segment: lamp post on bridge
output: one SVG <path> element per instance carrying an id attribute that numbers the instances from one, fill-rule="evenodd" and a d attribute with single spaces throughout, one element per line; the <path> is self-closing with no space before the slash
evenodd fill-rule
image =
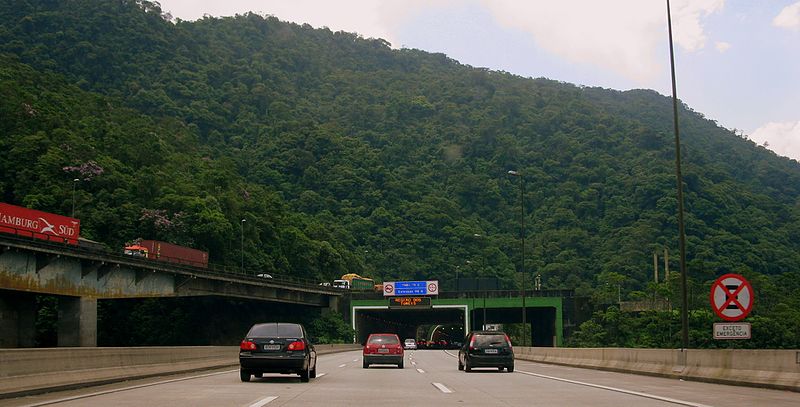
<path id="1" fill-rule="evenodd" d="M 78 178 L 74 178 L 76 179 L 73 179 L 72 200 L 72 208 L 71 217 L 73 218 L 75 217 L 76 197 L 76 186 L 77 184 L 80 180 Z"/>
<path id="2" fill-rule="evenodd" d="M 243 244 L 244 230 L 244 224 L 247 220 L 243 218 L 240 223 L 241 225 L 241 247 L 240 245 L 241 251 L 241 262 L 240 271 L 243 275 L 244 273 L 244 248 Z"/>

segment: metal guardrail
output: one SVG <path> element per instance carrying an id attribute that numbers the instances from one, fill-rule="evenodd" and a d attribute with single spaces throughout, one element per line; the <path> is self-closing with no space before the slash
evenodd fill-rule
<path id="1" fill-rule="evenodd" d="M 209 263 L 207 267 L 201 267 L 160 260 L 156 260 L 115 253 L 107 249 L 71 244 L 61 239 L 58 241 L 38 239 L 29 231 L 19 231 L 20 233 L 8 233 L 11 228 L 5 227 L 0 235 L 0 245 L 24 245 L 36 249 L 79 257 L 129 265 L 135 267 L 149 269 L 157 269 L 161 271 L 198 277 L 219 278 L 231 278 L 253 283 L 257 282 L 297 288 L 308 289 L 334 295 L 343 295 L 347 290 L 324 286 L 313 280 L 279 275 L 274 275 L 270 278 L 259 277 L 264 271 L 258 270 L 235 268 L 217 264 Z"/>

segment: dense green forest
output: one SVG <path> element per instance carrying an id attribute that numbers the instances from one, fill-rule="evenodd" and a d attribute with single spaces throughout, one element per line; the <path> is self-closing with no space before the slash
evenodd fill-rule
<path id="1" fill-rule="evenodd" d="M 240 233 L 244 236 L 244 261 L 248 270 L 327 281 L 351 271 L 380 280 L 439 279 L 445 288 L 456 277 L 498 277 L 503 289 L 520 287 L 520 182 L 525 182 L 526 274 L 541 276 L 543 289 L 571 289 L 590 298 L 597 312 L 572 339 L 576 346 L 675 346 L 678 329 L 648 331 L 647 325 L 669 326 L 676 316 L 670 312 L 620 315 L 609 303 L 655 297 L 677 300 L 676 281 L 653 283 L 653 253 L 668 249 L 677 260 L 677 209 L 671 99 L 650 90 L 619 91 L 578 86 L 544 78 L 533 79 L 464 65 L 446 56 L 412 49 L 393 49 L 383 40 L 281 21 L 276 17 L 251 14 L 187 22 L 165 16 L 157 3 L 141 0 L 20 1 L 0 5 L 0 201 L 69 215 L 74 191 L 83 236 L 117 249 L 134 238 L 161 239 L 209 251 L 213 263 L 236 265 L 241 260 Z M 753 335 L 764 339 L 744 346 L 800 348 L 800 163 L 777 155 L 682 104 L 680 118 L 683 148 L 688 262 L 694 316 L 708 311 L 709 284 L 718 276 L 734 271 L 751 279 L 756 292 Z M 693 318 L 692 346 L 713 347 L 709 316 Z M 522 173 L 522 179 L 507 176 L 508 169 Z"/>

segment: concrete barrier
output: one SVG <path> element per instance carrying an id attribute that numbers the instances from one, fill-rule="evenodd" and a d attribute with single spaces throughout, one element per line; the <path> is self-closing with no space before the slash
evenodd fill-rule
<path id="1" fill-rule="evenodd" d="M 696 350 L 609 348 L 527 348 L 517 347 L 514 352 L 517 359 L 606 370 L 729 384 L 773 388 L 800 392 L 800 350 L 732 350 L 728 349 Z"/>
<path id="2" fill-rule="evenodd" d="M 0 398 L 14 397 L 24 395 L 156 376 L 226 367 L 238 366 L 238 347 L 147 347 L 101 348 L 76 347 L 72 348 L 0 349 Z M 319 354 L 333 353 L 361 349 L 360 345 L 347 344 L 341 345 L 320 344 L 314 346 Z"/>

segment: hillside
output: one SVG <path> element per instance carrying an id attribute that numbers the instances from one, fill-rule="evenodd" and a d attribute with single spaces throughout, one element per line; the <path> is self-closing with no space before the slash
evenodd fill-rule
<path id="1" fill-rule="evenodd" d="M 0 5 L 0 161 L 2 201 L 69 214 L 74 177 L 91 180 L 78 183 L 78 213 L 86 236 L 116 247 L 138 236 L 167 240 L 209 250 L 212 262 L 237 265 L 242 232 L 247 268 L 327 280 L 350 271 L 380 279 L 439 279 L 446 288 L 456 276 L 498 277 L 504 289 L 518 287 L 520 185 L 505 174 L 512 168 L 525 176 L 526 272 L 541 275 L 544 288 L 573 288 L 603 304 L 610 286 L 620 285 L 624 298 L 641 298 L 652 276 L 652 253 L 667 248 L 678 258 L 671 99 L 648 90 L 620 91 L 582 87 L 547 79 L 533 79 L 466 66 L 443 55 L 408 49 L 392 50 L 385 42 L 255 15 L 168 22 L 153 1 L 34 1 Z M 683 105 L 680 115 L 684 155 L 689 269 L 695 308 L 703 308 L 709 282 L 725 272 L 739 272 L 754 280 L 758 296 L 756 312 L 766 316 L 783 307 L 797 309 L 800 256 L 800 163 L 770 153 Z"/>

